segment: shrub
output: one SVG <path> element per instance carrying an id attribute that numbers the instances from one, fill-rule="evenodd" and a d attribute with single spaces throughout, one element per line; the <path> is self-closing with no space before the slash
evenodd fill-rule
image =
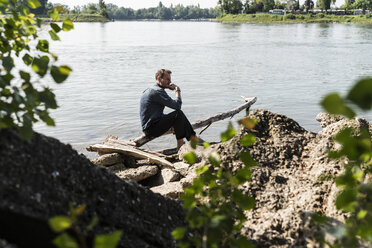
<path id="1" fill-rule="evenodd" d="M 335 178 L 335 184 L 341 189 L 335 201 L 336 208 L 346 213 L 345 224 L 340 224 L 335 227 L 324 225 L 327 221 L 327 218 L 313 218 L 319 223 L 323 223 L 323 230 L 334 237 L 333 244 L 326 243 L 334 247 L 370 247 L 372 244 L 372 153 L 372 146 L 371 135 L 367 127 L 360 128 L 360 132 L 351 128 L 346 127 L 333 137 L 334 141 L 338 143 L 340 147 L 339 149 L 330 151 L 328 155 L 330 159 L 343 159 L 347 158 L 344 173 Z M 351 119 L 355 117 L 355 113 L 372 109 L 372 78 L 366 78 L 359 81 L 353 86 L 345 97 L 341 97 L 338 93 L 333 93 L 326 96 L 321 103 L 324 108 L 328 113 L 333 114 L 342 115 Z M 325 236 L 321 236 L 320 240 L 325 242 Z"/>
<path id="2" fill-rule="evenodd" d="M 255 205 L 255 199 L 242 192 L 241 185 L 251 180 L 251 167 L 258 165 L 252 158 L 249 152 L 241 151 L 238 155 L 245 166 L 232 173 L 228 163 L 222 162 L 218 153 L 213 152 L 208 156 L 209 163 L 205 165 L 197 170 L 198 176 L 193 182 L 192 186 L 186 189 L 182 196 L 183 206 L 186 211 L 186 221 L 188 226 L 178 228 L 172 233 L 175 239 L 180 240 L 178 243 L 179 247 L 240 247 L 244 248 L 255 247 L 241 234 L 241 230 L 246 218 L 244 211 L 253 209 Z M 230 123 L 228 129 L 220 135 L 222 141 L 227 141 L 235 136 L 235 130 Z M 247 147 L 251 145 L 255 142 L 255 138 L 252 134 L 248 134 L 240 140 L 240 145 Z M 253 128 L 256 122 L 254 119 L 244 118 L 239 122 L 248 129 Z M 196 156 L 192 151 L 183 157 L 191 164 L 196 162 Z M 195 148 L 195 142 L 191 141 L 193 148 Z"/>
<path id="3" fill-rule="evenodd" d="M 284 17 L 287 19 L 293 20 L 297 18 L 296 17 L 294 14 L 290 13 L 291 14 L 288 14 Z"/>
<path id="4" fill-rule="evenodd" d="M 326 16 L 322 13 L 320 13 L 316 15 L 318 18 L 324 18 Z"/>

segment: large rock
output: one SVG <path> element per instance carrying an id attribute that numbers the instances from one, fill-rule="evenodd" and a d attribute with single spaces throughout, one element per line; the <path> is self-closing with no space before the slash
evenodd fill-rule
<path id="1" fill-rule="evenodd" d="M 93 231 L 93 235 L 111 232 L 120 229 L 124 231 L 118 247 L 134 248 L 143 247 L 177 247 L 170 233 L 178 226 L 184 225 L 183 220 L 183 211 L 179 203 L 156 194 L 132 181 L 124 181 L 105 169 L 94 165 L 86 158 L 80 155 L 68 145 L 64 145 L 57 140 L 35 133 L 31 142 L 22 141 L 13 131 L 1 130 L 0 135 L 0 215 L 1 219 L 0 238 L 20 247 L 51 247 L 50 241 L 54 234 L 50 234 L 50 230 L 47 224 L 48 219 L 57 215 L 68 215 L 69 203 L 80 204 L 86 204 L 87 208 L 81 217 L 82 225 L 87 225 L 96 214 L 100 221 Z M 35 231 L 35 223 L 40 227 Z M 33 235 L 24 235 L 28 233 Z"/>
<path id="2" fill-rule="evenodd" d="M 123 162 L 123 159 L 119 153 L 111 153 L 109 154 L 105 154 L 96 158 L 91 160 L 92 163 L 98 166 L 108 166 Z"/>
<path id="3" fill-rule="evenodd" d="M 120 178 L 129 180 L 129 179 L 137 181 L 137 182 L 145 179 L 155 175 L 157 174 L 159 169 L 158 168 L 157 166 L 153 166 L 147 165 L 149 166 L 141 166 L 137 168 L 131 168 L 117 172 L 116 175 Z"/>
<path id="4" fill-rule="evenodd" d="M 154 193 L 158 193 L 164 196 L 165 196 L 176 199 L 183 193 L 183 188 L 180 182 L 170 182 L 156 187 L 152 187 L 151 189 Z"/>
<path id="5" fill-rule="evenodd" d="M 347 123 L 339 123 L 338 129 L 334 126 L 339 120 L 323 121 L 329 129 L 317 134 L 307 131 L 300 126 L 293 120 L 283 115 L 275 114 L 265 110 L 256 110 L 251 113 L 250 117 L 258 119 L 256 127 L 252 131 L 241 129 L 237 136 L 225 144 L 221 144 L 217 148 L 221 155 L 223 162 L 228 163 L 232 171 L 244 166 L 239 160 L 239 151 L 249 151 L 260 166 L 253 169 L 252 182 L 245 184 L 243 188 L 244 192 L 254 197 L 256 201 L 255 209 L 246 212 L 248 220 L 241 231 L 260 247 L 310 247 L 315 241 L 312 228 L 309 224 L 309 216 L 314 212 L 320 212 L 343 222 L 343 215 L 334 207 L 334 200 L 338 190 L 333 182 L 333 178 L 341 173 L 343 166 L 342 161 L 328 161 L 327 152 L 332 145 L 331 136 L 342 126 L 361 126 L 357 123 L 353 124 L 346 120 Z M 248 148 L 240 146 L 239 140 L 249 132 L 256 136 L 256 143 Z"/>

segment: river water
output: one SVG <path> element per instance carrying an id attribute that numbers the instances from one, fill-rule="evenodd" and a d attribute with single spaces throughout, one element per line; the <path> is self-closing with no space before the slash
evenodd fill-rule
<path id="1" fill-rule="evenodd" d="M 108 134 L 116 135 L 121 139 L 131 139 L 141 135 L 139 116 L 139 99 L 143 90 L 154 83 L 154 73 L 161 68 L 169 68 L 173 72 L 171 80 L 182 88 L 183 110 L 192 122 L 232 109 L 243 103 L 241 96 L 258 98 L 252 109 L 264 108 L 293 118 L 308 130 L 319 131 L 320 127 L 314 117 L 321 111 L 319 104 L 321 97 L 330 92 L 337 91 L 343 93 L 359 78 L 372 75 L 372 26 L 352 24 L 225 24 L 210 22 L 114 22 L 105 24 L 97 23 L 76 23 L 73 31 L 61 34 L 61 42 L 54 42 L 50 49 L 58 55 L 61 64 L 67 64 L 74 69 L 67 81 L 60 85 L 51 85 L 56 95 L 60 108 L 52 112 L 57 126 L 52 128 L 37 123 L 36 130 L 70 144 L 79 151 L 88 155 L 84 148 L 88 145 L 102 142 Z M 202 135 L 206 141 L 219 141 L 219 135 L 226 127 L 227 121 L 212 124 Z M 176 143 L 173 136 L 168 136 L 149 143 L 145 148 L 154 149 L 174 147 Z M 243 116 L 243 112 L 233 119 L 234 123 Z M 174 92 L 169 92 L 170 96 L 174 97 Z"/>

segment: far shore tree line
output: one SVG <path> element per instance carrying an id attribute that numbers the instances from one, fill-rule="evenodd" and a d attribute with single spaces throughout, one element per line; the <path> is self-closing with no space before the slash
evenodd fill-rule
<path id="1" fill-rule="evenodd" d="M 157 7 L 145 8 L 135 10 L 131 8 L 119 7 L 113 4 L 106 4 L 103 0 L 99 0 L 98 3 L 91 3 L 84 5 L 71 8 L 67 5 L 56 3 L 52 3 L 47 0 L 40 0 L 41 7 L 33 10 L 34 13 L 40 15 L 45 15 L 56 7 L 58 6 L 62 6 L 66 14 L 99 14 L 110 19 L 121 20 L 148 19 L 176 20 L 181 19 L 213 19 L 220 15 L 221 13 L 218 8 L 200 8 L 200 5 L 183 6 L 182 4 L 172 5 L 169 7 L 164 6 L 160 1 Z M 21 0 L 26 2 L 28 0 Z"/>
<path id="2" fill-rule="evenodd" d="M 58 6 L 62 6 L 66 14 L 99 14 L 110 19 L 121 20 L 152 19 L 171 20 L 194 19 L 213 19 L 224 14 L 251 14 L 263 12 L 268 12 L 274 9 L 284 9 L 291 12 L 303 12 L 307 13 L 315 8 L 327 11 L 331 8 L 331 4 L 334 4 L 336 0 L 310 0 L 306 0 L 301 6 L 299 0 L 218 0 L 216 8 L 202 8 L 198 5 L 184 6 L 179 4 L 166 7 L 160 1 L 157 7 L 145 8 L 136 10 L 129 8 L 119 7 L 113 4 L 106 4 L 103 0 L 99 0 L 98 3 L 91 3 L 84 5 L 71 8 L 69 6 L 57 3 L 52 3 L 47 0 L 39 0 L 42 7 L 32 10 L 36 15 L 45 15 Z M 353 9 L 361 9 L 363 10 L 372 9 L 372 0 L 345 0 L 345 4 L 339 7 L 345 10 L 345 14 L 353 14 Z M 20 4 L 26 4 L 28 0 L 21 0 Z"/>
<path id="3" fill-rule="evenodd" d="M 335 4 L 336 0 L 317 0 L 314 4 L 313 0 L 305 0 L 304 4 L 300 5 L 299 0 L 286 0 L 288 1 L 273 0 L 218 0 L 218 7 L 219 5 L 223 14 L 250 14 L 260 12 L 268 12 L 274 9 L 285 9 L 291 11 L 301 11 L 308 12 L 316 7 L 322 10 L 328 11 L 327 10 L 331 9 L 331 4 Z M 365 10 L 372 9 L 372 0 L 345 0 L 345 4 L 340 7 L 340 9 L 344 9 L 348 13 L 352 14 L 354 12 L 346 10 L 360 9 Z"/>

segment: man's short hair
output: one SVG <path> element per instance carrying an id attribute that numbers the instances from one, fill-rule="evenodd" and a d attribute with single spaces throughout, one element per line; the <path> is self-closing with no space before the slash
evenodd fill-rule
<path id="1" fill-rule="evenodd" d="M 157 71 L 155 75 L 155 77 L 156 81 L 158 77 L 163 78 L 165 74 L 165 73 L 169 74 L 173 73 L 169 70 L 167 69 L 161 69 Z"/>

